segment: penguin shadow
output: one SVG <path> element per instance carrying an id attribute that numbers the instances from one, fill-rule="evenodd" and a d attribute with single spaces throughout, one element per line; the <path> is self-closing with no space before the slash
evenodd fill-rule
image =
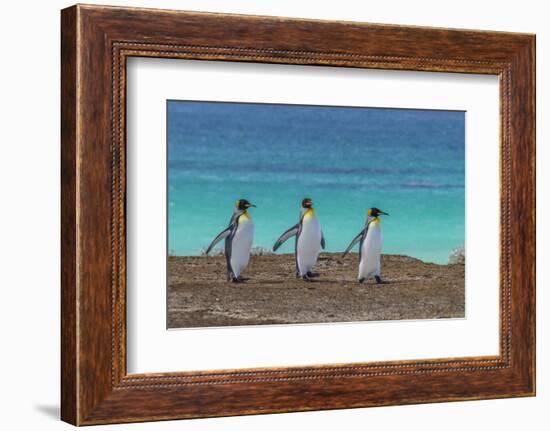
<path id="1" fill-rule="evenodd" d="M 380 282 L 374 284 L 377 285 L 389 285 L 393 283 L 389 280 L 383 280 Z"/>
<path id="2" fill-rule="evenodd" d="M 380 288 L 384 285 L 389 285 L 394 284 L 389 280 L 382 280 L 378 282 L 373 279 L 366 280 L 361 283 L 355 278 L 343 279 L 335 279 L 321 278 L 318 280 L 311 280 L 311 282 L 323 283 L 330 284 L 339 284 L 350 289 L 365 288 L 374 288 L 378 287 Z"/>
<path id="3" fill-rule="evenodd" d="M 308 274 L 307 278 L 303 278 L 298 276 L 296 276 L 297 281 L 299 282 L 303 282 L 308 289 L 313 289 L 316 287 L 311 285 L 326 282 L 326 280 L 324 280 L 320 279 L 321 275 L 320 273 L 316 272 L 314 273 L 308 273 Z"/>
<path id="4" fill-rule="evenodd" d="M 230 280 L 227 281 L 227 284 L 231 287 L 233 287 L 246 286 L 250 280 L 251 283 L 253 283 L 258 280 L 256 280 L 249 277 L 241 277 L 238 281 Z"/>
<path id="5" fill-rule="evenodd" d="M 311 276 L 307 279 L 297 278 L 296 281 L 298 284 L 304 286 L 309 289 L 315 289 L 316 287 L 320 287 L 324 285 L 328 285 L 335 284 L 343 282 L 343 280 L 339 280 L 330 278 L 324 278 L 321 274 L 317 273 Z"/>

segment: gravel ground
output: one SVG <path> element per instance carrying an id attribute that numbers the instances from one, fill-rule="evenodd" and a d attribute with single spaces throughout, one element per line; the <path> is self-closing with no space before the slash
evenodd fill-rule
<path id="1" fill-rule="evenodd" d="M 350 254 L 343 261 L 339 254 L 322 253 L 314 270 L 320 274 L 314 281 L 308 282 L 295 278 L 294 255 L 252 256 L 249 266 L 242 275 L 248 279 L 247 283 L 236 284 L 225 282 L 225 260 L 224 256 L 208 257 L 168 257 L 168 328 L 227 326 L 299 323 L 338 322 L 413 319 L 463 318 L 465 307 L 464 264 L 441 265 L 426 263 L 408 256 L 382 255 L 382 276 L 389 283 L 377 285 L 373 279 L 361 285 L 357 283 L 358 254 Z"/>

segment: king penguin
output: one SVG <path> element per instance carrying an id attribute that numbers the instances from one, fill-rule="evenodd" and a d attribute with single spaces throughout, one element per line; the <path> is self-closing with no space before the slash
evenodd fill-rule
<path id="1" fill-rule="evenodd" d="M 228 227 L 218 234 L 206 250 L 207 255 L 218 242 L 225 238 L 225 254 L 227 265 L 227 280 L 232 282 L 239 283 L 244 281 L 240 274 L 245 269 L 249 262 L 250 255 L 254 234 L 254 223 L 248 211 L 249 207 L 256 207 L 244 198 L 236 201 L 233 214 L 230 220 Z"/>
<path id="2" fill-rule="evenodd" d="M 296 278 L 302 278 L 307 281 L 310 281 L 314 275 L 312 269 L 316 262 L 321 248 L 325 249 L 325 240 L 321 229 L 319 220 L 316 215 L 311 198 L 304 198 L 301 205 L 300 216 L 298 223 L 290 228 L 281 235 L 275 243 L 272 250 L 275 251 L 286 241 L 291 237 L 296 236 L 295 246 Z"/>
<path id="3" fill-rule="evenodd" d="M 388 214 L 376 208 L 370 208 L 367 213 L 367 218 L 364 227 L 352 241 L 343 254 L 344 258 L 354 246 L 359 242 L 359 255 L 360 259 L 358 275 L 358 282 L 362 283 L 370 277 L 374 276 L 377 283 L 384 283 L 381 278 L 380 261 L 383 239 L 381 223 L 379 216 Z"/>

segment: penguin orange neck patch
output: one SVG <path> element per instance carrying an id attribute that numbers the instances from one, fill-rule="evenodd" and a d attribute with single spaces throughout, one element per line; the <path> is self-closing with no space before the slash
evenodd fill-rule
<path id="1" fill-rule="evenodd" d="M 308 208 L 304 214 L 304 219 L 307 219 L 315 217 L 315 210 L 313 208 Z"/>

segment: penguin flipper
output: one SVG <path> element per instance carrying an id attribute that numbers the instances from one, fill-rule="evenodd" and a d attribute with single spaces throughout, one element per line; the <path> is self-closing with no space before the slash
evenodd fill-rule
<path id="1" fill-rule="evenodd" d="M 209 253 L 217 243 L 226 238 L 230 235 L 233 228 L 233 225 L 231 225 L 217 235 L 208 247 L 205 253 L 207 256 Z"/>
<path id="2" fill-rule="evenodd" d="M 299 224 L 296 224 L 290 228 L 286 231 L 278 238 L 273 247 L 273 251 L 275 251 L 286 241 L 290 238 L 296 235 L 297 235 L 299 228 Z"/>
<path id="3" fill-rule="evenodd" d="M 324 251 L 326 244 L 323 232 L 321 230 L 321 246 Z"/>
<path id="4" fill-rule="evenodd" d="M 368 229 L 368 227 L 365 227 L 351 242 L 344 252 L 342 256 L 343 259 L 351 250 L 361 239 L 366 233 Z"/>

